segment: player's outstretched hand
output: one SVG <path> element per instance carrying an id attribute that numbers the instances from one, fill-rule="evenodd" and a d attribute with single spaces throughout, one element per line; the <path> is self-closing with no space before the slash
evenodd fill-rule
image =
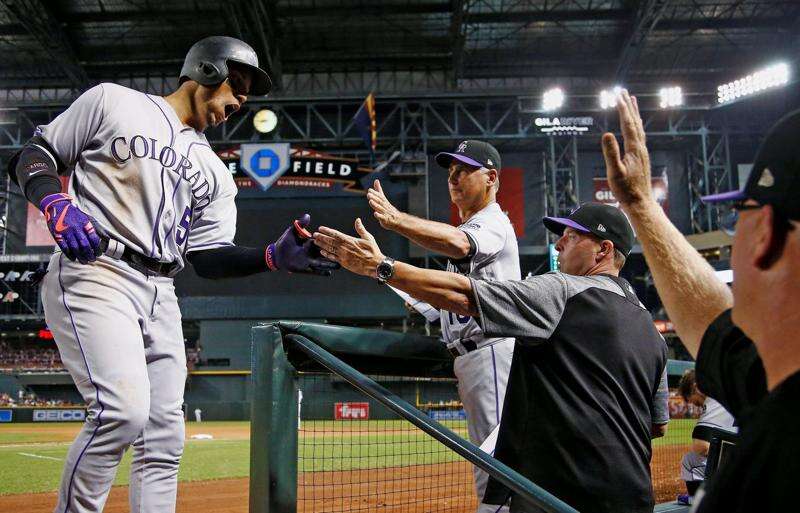
<path id="1" fill-rule="evenodd" d="M 379 180 L 376 179 L 372 188 L 368 189 L 367 194 L 368 201 L 370 206 L 374 212 L 374 216 L 383 228 L 389 230 L 395 230 L 401 224 L 402 212 L 397 209 L 387 198 L 383 190 Z"/>
<path id="2" fill-rule="evenodd" d="M 332 272 L 340 267 L 337 263 L 322 257 L 318 248 L 314 245 L 311 234 L 307 229 L 312 219 L 309 214 L 305 214 L 293 222 L 292 226 L 288 227 L 277 241 L 269 245 L 266 252 L 267 264 L 270 269 L 274 271 L 279 269 L 295 273 L 307 273 L 325 276 L 331 276 Z"/>
<path id="3" fill-rule="evenodd" d="M 385 258 L 372 235 L 365 228 L 360 218 L 355 220 L 355 229 L 359 236 L 358 238 L 345 234 L 334 229 L 322 226 L 313 235 L 315 244 L 319 247 L 323 256 L 339 263 L 343 267 L 354 273 L 373 278 L 377 278 L 377 267 Z"/>
<path id="4" fill-rule="evenodd" d="M 73 261 L 77 260 L 83 264 L 94 262 L 101 253 L 100 238 L 90 216 L 79 209 L 72 203 L 72 199 L 68 194 L 57 193 L 46 196 L 41 200 L 40 209 L 45 216 L 48 228 L 56 242 L 66 257 Z"/>
<path id="5" fill-rule="evenodd" d="M 602 135 L 602 148 L 606 164 L 607 176 L 611 190 L 623 207 L 631 207 L 653 200 L 651 188 L 651 174 L 649 153 L 646 144 L 646 138 L 640 114 L 636 97 L 631 97 L 627 91 L 623 90 L 617 102 L 617 108 L 620 119 L 620 125 L 624 143 L 625 153 L 622 157 L 619 145 L 614 135 L 608 132 Z"/>

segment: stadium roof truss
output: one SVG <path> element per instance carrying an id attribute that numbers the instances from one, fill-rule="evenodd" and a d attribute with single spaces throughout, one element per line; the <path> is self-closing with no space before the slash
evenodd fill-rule
<path id="1" fill-rule="evenodd" d="M 175 75 L 189 46 L 200 37 L 215 34 L 233 35 L 249 41 L 272 74 L 277 87 L 276 96 L 301 97 L 343 94 L 396 94 L 456 92 L 477 93 L 488 91 L 538 94 L 547 84 L 559 84 L 573 94 L 591 94 L 600 86 L 618 81 L 648 91 L 666 79 L 682 84 L 685 91 L 700 92 L 710 83 L 722 82 L 772 58 L 794 59 L 800 46 L 800 3 L 792 0 L 387 0 L 375 3 L 358 0 L 175 0 L 159 3 L 146 0 L 2 0 L 0 12 L 0 102 L 38 102 L 68 99 L 95 82 L 110 80 L 161 94 L 175 88 Z"/>

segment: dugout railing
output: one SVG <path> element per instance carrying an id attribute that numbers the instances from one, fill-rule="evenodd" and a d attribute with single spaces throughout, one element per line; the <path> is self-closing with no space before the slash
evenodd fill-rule
<path id="1" fill-rule="evenodd" d="M 367 375 L 437 378 L 452 378 L 452 359 L 443 346 L 430 337 L 383 331 L 296 322 L 280 322 L 252 328 L 252 387 L 250 491 L 249 513 L 286 513 L 298 511 L 298 382 L 304 373 L 329 372 L 344 380 L 361 393 L 379 403 L 473 465 L 483 468 L 510 489 L 546 510 L 555 513 L 576 513 L 574 509 L 480 449 Z M 402 511 L 413 511 L 414 507 L 407 507 Z"/>
<path id="2" fill-rule="evenodd" d="M 421 511 L 473 512 L 476 502 L 472 486 L 472 464 L 484 469 L 508 487 L 551 512 L 575 510 L 468 442 L 463 414 L 447 397 L 457 397 L 452 358 L 436 338 L 413 334 L 290 321 L 283 321 L 254 327 L 252 331 L 252 355 L 250 513 L 309 513 L 378 510 L 388 513 L 417 513 Z M 683 489 L 678 473 L 681 455 L 688 450 L 693 421 L 678 413 L 665 438 L 654 441 L 653 481 L 657 502 L 671 501 Z M 370 421 L 330 420 L 332 406 L 365 404 L 345 401 L 371 401 Z M 670 369 L 671 374 L 680 375 L 682 369 Z"/>

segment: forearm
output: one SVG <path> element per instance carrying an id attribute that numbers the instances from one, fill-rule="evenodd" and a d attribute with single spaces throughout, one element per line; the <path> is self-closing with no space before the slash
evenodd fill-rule
<path id="1" fill-rule="evenodd" d="M 692 441 L 692 452 L 693 452 L 701 456 L 707 456 L 710 448 L 710 443 L 704 440 L 694 439 Z"/>
<path id="2" fill-rule="evenodd" d="M 13 156 L 9 165 L 9 172 L 28 200 L 38 208 L 43 198 L 52 194 L 60 193 L 62 188 L 58 173 L 59 167 L 58 161 L 45 141 L 40 138 L 32 138 L 20 152 Z"/>
<path id="3" fill-rule="evenodd" d="M 651 424 L 651 438 L 659 438 L 665 436 L 668 428 L 668 424 Z"/>
<path id="4" fill-rule="evenodd" d="M 265 259 L 265 249 L 239 246 L 226 246 L 200 251 L 190 252 L 187 257 L 199 276 L 209 279 L 216 279 L 242 277 L 268 271 Z"/>
<path id="5" fill-rule="evenodd" d="M 400 217 L 400 221 L 392 230 L 402 235 L 418 245 L 439 254 L 458 259 L 466 257 L 470 251 L 470 243 L 466 234 L 461 230 L 449 224 L 428 220 L 404 213 Z"/>
<path id="6" fill-rule="evenodd" d="M 410 294 L 414 297 L 428 303 L 437 308 L 446 310 L 461 315 L 477 315 L 477 308 L 470 280 L 466 277 L 455 273 L 418 268 L 402 262 L 396 262 L 394 276 L 389 280 L 389 284 Z"/>
<path id="7" fill-rule="evenodd" d="M 733 305 L 732 295 L 728 287 L 717 278 L 712 267 L 689 243 L 686 239 L 669 220 L 661 208 L 652 200 L 636 206 L 623 206 L 631 221 L 642 247 L 646 261 L 654 279 L 659 296 L 681 340 L 692 356 L 696 357 L 702 337 L 710 324 L 720 313 Z"/>

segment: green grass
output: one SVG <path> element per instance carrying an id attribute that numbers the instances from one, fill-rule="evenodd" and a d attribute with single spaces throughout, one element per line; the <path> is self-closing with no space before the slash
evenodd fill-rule
<path id="1" fill-rule="evenodd" d="M 653 440 L 653 446 L 683 445 L 690 442 L 691 437 L 691 433 L 697 421 L 696 419 L 672 419 L 669 423 L 666 435 L 664 437 L 658 438 Z"/>
<path id="2" fill-rule="evenodd" d="M 57 489 L 68 448 L 68 444 L 39 444 L 27 446 L 0 447 L 0 494 L 12 494 L 50 491 Z M 249 440 L 206 440 L 200 441 L 190 440 L 186 443 L 178 480 L 187 481 L 245 477 L 249 474 Z M 115 485 L 128 485 L 131 455 L 129 451 L 123 458 L 115 479 Z M 29 455 L 42 456 L 47 458 L 36 458 Z"/>
<path id="3" fill-rule="evenodd" d="M 299 442 L 299 471 L 331 471 L 441 463 L 460 460 L 457 455 L 405 421 L 307 421 L 302 424 L 304 435 Z M 57 489 L 69 443 L 42 443 L 53 439 L 53 434 L 35 431 L 38 425 L 0 425 L 0 495 L 51 491 Z M 190 481 L 247 477 L 249 473 L 249 440 L 215 440 L 187 440 L 179 475 L 180 481 Z M 688 443 L 695 420 L 671 420 L 666 437 L 654 440 L 654 446 L 661 446 Z M 116 476 L 115 485 L 126 485 L 129 478 L 130 454 L 126 453 Z M 203 424 L 212 432 L 214 427 L 245 428 L 246 422 L 215 422 Z M 446 425 L 462 436 L 466 437 L 466 423 L 462 421 L 446 421 Z"/>

